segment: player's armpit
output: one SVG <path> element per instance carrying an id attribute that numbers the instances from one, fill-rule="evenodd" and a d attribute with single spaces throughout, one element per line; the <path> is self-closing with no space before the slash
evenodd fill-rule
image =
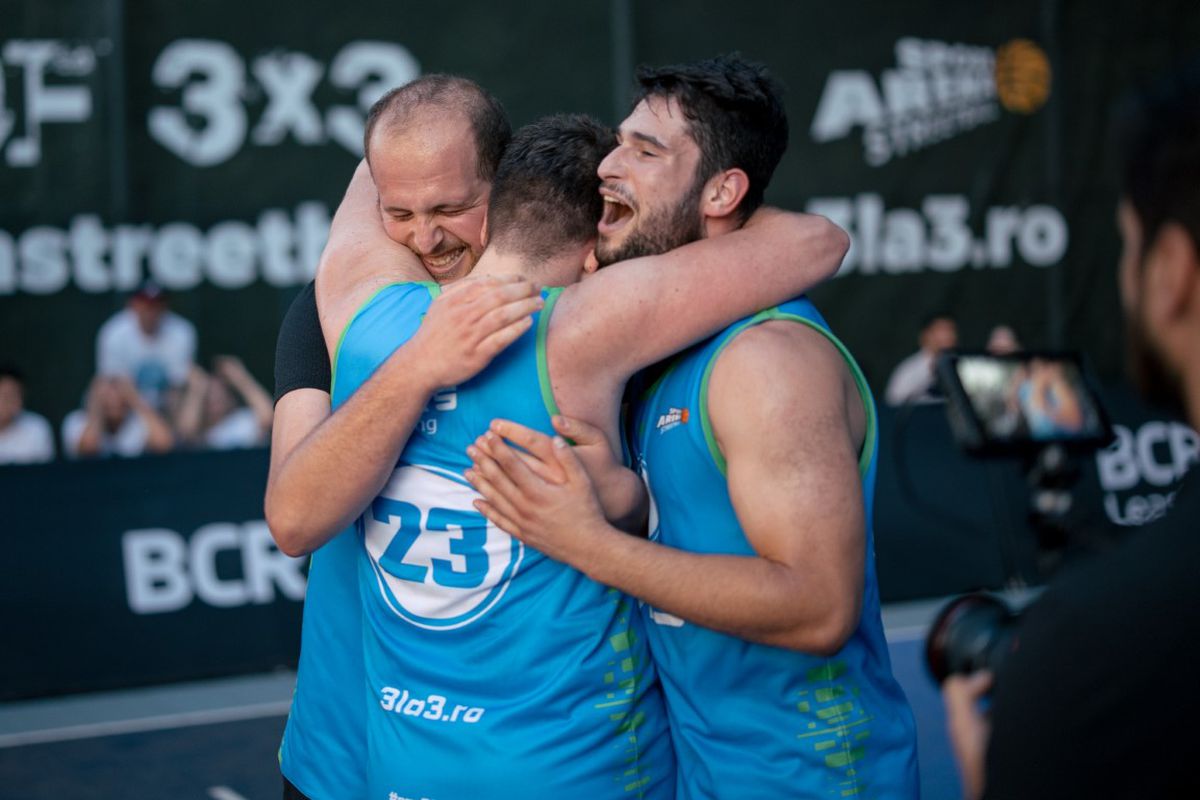
<path id="1" fill-rule="evenodd" d="M 865 410 L 843 358 L 829 340 L 815 330 L 793 322 L 774 321 L 741 332 L 718 358 L 709 384 L 708 409 L 714 432 L 727 464 L 728 489 L 741 526 L 758 556 L 783 567 L 781 580 L 790 582 L 792 596 L 785 612 L 772 617 L 767 637 L 774 644 L 817 653 L 837 652 L 857 625 L 863 592 L 866 523 L 858 461 L 865 428 Z"/>

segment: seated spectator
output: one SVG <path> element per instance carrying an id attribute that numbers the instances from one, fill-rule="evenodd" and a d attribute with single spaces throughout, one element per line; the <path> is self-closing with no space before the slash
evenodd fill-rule
<path id="1" fill-rule="evenodd" d="M 985 349 L 990 354 L 1000 356 L 1012 354 L 1021 350 L 1021 345 L 1013 329 L 1007 325 L 996 325 L 990 332 Z"/>
<path id="2" fill-rule="evenodd" d="M 927 317 L 923 322 L 918 338 L 919 350 L 902 361 L 894 370 L 888 382 L 885 392 L 885 400 L 890 406 L 916 402 L 927 402 L 937 399 L 936 382 L 934 367 L 936 355 L 941 351 L 955 348 L 957 344 L 957 325 L 953 317 L 943 312 Z"/>
<path id="3" fill-rule="evenodd" d="M 267 443 L 273 418 L 273 405 L 270 395 L 253 377 L 238 358 L 231 356 L 216 356 L 211 376 L 198 366 L 192 367 L 178 416 L 178 433 L 181 441 L 187 445 L 217 449 L 262 446 Z"/>
<path id="4" fill-rule="evenodd" d="M 148 451 L 158 453 L 169 451 L 173 447 L 174 438 L 167 421 L 143 399 L 128 378 L 98 375 L 93 380 L 87 394 L 85 408 L 74 411 L 64 419 L 62 427 L 63 452 L 71 458 L 109 455 L 136 456 Z"/>
<path id="5" fill-rule="evenodd" d="M 195 358 L 196 334 L 194 326 L 190 322 L 168 310 L 166 293 L 156 284 L 147 280 L 129 299 L 126 307 L 104 323 L 97 334 L 97 374 L 109 376 L 124 376 L 134 383 L 139 393 L 151 407 L 160 412 L 172 410 L 172 396 L 182 389 Z"/>
<path id="6" fill-rule="evenodd" d="M 0 366 L 0 464 L 33 463 L 51 461 L 54 457 L 54 439 L 51 427 L 44 417 L 24 409 L 24 376 L 14 367 Z"/>

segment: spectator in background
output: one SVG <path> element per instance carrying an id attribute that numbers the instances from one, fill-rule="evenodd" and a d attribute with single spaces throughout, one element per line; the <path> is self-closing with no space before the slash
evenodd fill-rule
<path id="1" fill-rule="evenodd" d="M 1010 326 L 1001 324 L 994 326 L 989 335 L 985 349 L 990 355 L 1004 356 L 1020 351 L 1021 345 L 1014 331 Z"/>
<path id="2" fill-rule="evenodd" d="M 152 281 L 146 281 L 129 299 L 126 307 L 103 324 L 97 335 L 96 374 L 108 376 L 124 376 L 133 383 L 144 400 L 155 410 L 161 412 L 173 412 L 177 393 L 184 385 L 195 359 L 196 335 L 194 326 L 190 322 L 168 310 L 166 294 L 163 289 Z"/>
<path id="3" fill-rule="evenodd" d="M 211 375 L 193 364 L 178 414 L 177 430 L 181 443 L 195 447 L 226 449 L 263 446 L 267 443 L 273 417 L 273 404 L 270 396 L 236 356 L 215 356 Z"/>
<path id="4" fill-rule="evenodd" d="M 24 409 L 24 376 L 14 367 L 0 366 L 0 464 L 35 463 L 53 460 L 55 452 L 52 428 L 44 417 Z"/>
<path id="5" fill-rule="evenodd" d="M 957 324 L 953 317 L 945 313 L 937 313 L 924 318 L 918 339 L 919 350 L 902 361 L 894 370 L 888 382 L 885 393 L 885 400 L 890 406 L 916 402 L 928 402 L 936 399 L 934 366 L 936 355 L 942 351 L 957 347 Z"/>
<path id="6" fill-rule="evenodd" d="M 136 456 L 147 451 L 157 453 L 169 451 L 173 447 L 174 437 L 166 420 L 145 401 L 128 378 L 121 376 L 96 375 L 87 392 L 85 408 L 74 411 L 64 419 L 62 427 L 63 452 L 71 458 L 111 455 Z"/>

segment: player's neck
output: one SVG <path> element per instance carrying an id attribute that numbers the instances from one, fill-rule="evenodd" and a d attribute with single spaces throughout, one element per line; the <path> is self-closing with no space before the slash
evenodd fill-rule
<path id="1" fill-rule="evenodd" d="M 488 247 L 480 257 L 471 275 L 518 275 L 542 286 L 562 286 L 577 282 L 582 272 L 578 257 L 574 253 L 554 258 L 533 260 L 526 256 L 512 253 L 501 252 L 494 247 Z"/>

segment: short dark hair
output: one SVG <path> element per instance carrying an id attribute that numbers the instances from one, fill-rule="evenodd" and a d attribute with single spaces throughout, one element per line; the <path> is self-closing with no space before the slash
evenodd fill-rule
<path id="1" fill-rule="evenodd" d="M 9 378 L 15 381 L 23 387 L 25 383 L 25 378 L 24 374 L 19 368 L 12 364 L 6 363 L 0 363 L 0 379 Z"/>
<path id="2" fill-rule="evenodd" d="M 924 332 L 936 322 L 945 320 L 957 325 L 957 320 L 954 315 L 947 310 L 943 309 L 938 309 L 923 315 L 920 321 L 920 331 Z"/>
<path id="3" fill-rule="evenodd" d="M 688 122 L 688 131 L 702 152 L 696 178 L 700 184 L 722 170 L 736 167 L 745 171 L 749 179 L 749 188 L 737 211 L 743 222 L 762 204 L 764 192 L 788 144 L 788 122 L 782 100 L 782 88 L 762 64 L 747 61 L 737 52 L 690 63 L 655 68 L 643 66 L 637 69 L 637 78 L 640 88 L 634 105 L 651 96 L 675 98 Z"/>
<path id="4" fill-rule="evenodd" d="M 499 161 L 512 135 L 511 128 L 505 111 L 499 100 L 474 81 L 459 76 L 437 73 L 432 73 L 418 78 L 405 85 L 390 90 L 373 105 L 367 116 L 364 131 L 364 153 L 369 163 L 370 140 L 377 125 L 384 124 L 390 129 L 403 130 L 414 111 L 430 106 L 461 112 L 468 118 L 475 139 L 477 160 L 476 167 L 479 179 L 489 182 L 493 180 Z"/>
<path id="5" fill-rule="evenodd" d="M 1123 195 L 1128 199 L 1140 222 L 1143 248 L 1149 248 L 1165 222 L 1176 222 L 1186 230 L 1196 247 L 1200 251 L 1200 59 L 1179 69 L 1159 83 L 1126 97 L 1119 107 L 1115 120 L 1116 136 L 1122 160 Z"/>
<path id="6" fill-rule="evenodd" d="M 489 243 L 507 252 L 533 256 L 553 254 L 567 246 L 580 244 L 596 236 L 596 226 L 602 212 L 603 200 L 599 193 L 600 180 L 597 171 L 600 163 L 615 145 L 615 135 L 611 128 L 586 115 L 578 114 L 559 114 L 542 118 L 519 129 L 502 158 L 493 183 L 488 210 Z"/>

